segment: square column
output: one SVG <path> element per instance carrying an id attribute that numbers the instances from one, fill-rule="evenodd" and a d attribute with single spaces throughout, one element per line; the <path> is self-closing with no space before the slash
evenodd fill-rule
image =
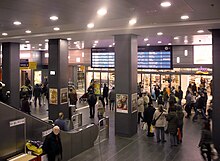
<path id="1" fill-rule="evenodd" d="M 69 118 L 68 97 L 68 45 L 67 40 L 57 39 L 50 39 L 49 42 L 49 60 L 48 67 L 49 75 L 48 73 L 49 91 L 49 119 L 56 120 L 58 117 L 59 112 L 63 112 L 65 118 Z"/>
<path id="2" fill-rule="evenodd" d="M 219 139 L 220 133 L 220 127 L 218 122 L 220 121 L 220 116 L 219 118 L 220 112 L 219 102 L 220 98 L 220 88 L 219 84 L 220 80 L 220 67 L 219 63 L 220 57 L 220 29 L 215 29 L 217 30 L 211 30 L 212 32 L 212 38 L 213 56 L 213 83 L 212 87 L 213 95 L 213 117 L 212 121 L 213 125 L 213 140 L 215 145 L 218 150 L 220 150 L 220 137 Z"/>
<path id="3" fill-rule="evenodd" d="M 5 82 L 5 87 L 2 89 L 5 91 L 10 91 L 10 97 L 7 101 L 6 103 L 18 109 L 20 108 L 20 96 L 19 92 L 20 80 L 19 72 L 20 68 L 20 44 L 18 43 L 14 43 L 9 42 L 5 43 L 2 43 L 2 79 L 4 84 Z"/>
<path id="4" fill-rule="evenodd" d="M 121 136 L 130 137 L 137 133 L 137 36 L 135 35 L 130 34 L 126 34 L 124 35 L 117 35 L 113 38 L 115 38 L 115 80 L 116 102 L 115 125 L 115 134 Z"/>

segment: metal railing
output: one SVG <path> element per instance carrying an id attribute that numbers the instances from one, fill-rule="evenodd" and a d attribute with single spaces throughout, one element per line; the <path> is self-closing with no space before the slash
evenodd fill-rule
<path id="1" fill-rule="evenodd" d="M 82 126 L 82 113 L 79 113 L 72 115 L 71 118 L 73 128 L 74 130 L 74 127 L 78 126 L 78 127 Z"/>
<path id="2" fill-rule="evenodd" d="M 106 133 L 105 137 L 108 138 L 109 138 L 109 117 L 107 116 L 99 120 L 98 124 L 99 132 L 99 144 L 100 142 L 100 134 L 101 132 L 106 131 Z"/>

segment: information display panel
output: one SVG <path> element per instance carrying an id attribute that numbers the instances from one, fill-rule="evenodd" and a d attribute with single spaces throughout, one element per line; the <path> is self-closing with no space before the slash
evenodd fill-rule
<path id="1" fill-rule="evenodd" d="M 114 48 L 92 48 L 91 51 L 91 67 L 94 68 L 114 68 L 115 66 L 115 55 Z"/>
<path id="2" fill-rule="evenodd" d="M 172 57 L 172 47 L 170 46 L 144 46 L 142 47 L 138 47 L 138 68 L 141 69 L 171 69 L 173 68 Z"/>

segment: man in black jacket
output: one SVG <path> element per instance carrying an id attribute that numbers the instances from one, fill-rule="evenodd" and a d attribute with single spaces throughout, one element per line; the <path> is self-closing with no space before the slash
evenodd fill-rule
<path id="1" fill-rule="evenodd" d="M 54 126 L 53 128 L 53 132 L 52 132 L 48 135 L 46 137 L 43 144 L 43 150 L 47 155 L 48 161 L 61 161 L 62 159 L 62 146 L 60 137 L 59 132 L 60 134 L 60 130 L 59 126 Z"/>
<path id="2" fill-rule="evenodd" d="M 108 105 L 108 97 L 109 89 L 106 85 L 106 84 L 105 82 L 103 89 L 103 102 L 105 98 L 106 100 L 106 105 Z"/>

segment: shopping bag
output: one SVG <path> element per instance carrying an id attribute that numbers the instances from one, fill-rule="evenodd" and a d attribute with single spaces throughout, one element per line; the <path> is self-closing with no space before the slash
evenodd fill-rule
<path id="1" fill-rule="evenodd" d="M 147 130 L 147 123 L 144 123 L 143 126 L 143 130 Z"/>
<path id="2" fill-rule="evenodd" d="M 152 124 L 150 127 L 150 133 L 154 133 L 154 128 Z"/>

